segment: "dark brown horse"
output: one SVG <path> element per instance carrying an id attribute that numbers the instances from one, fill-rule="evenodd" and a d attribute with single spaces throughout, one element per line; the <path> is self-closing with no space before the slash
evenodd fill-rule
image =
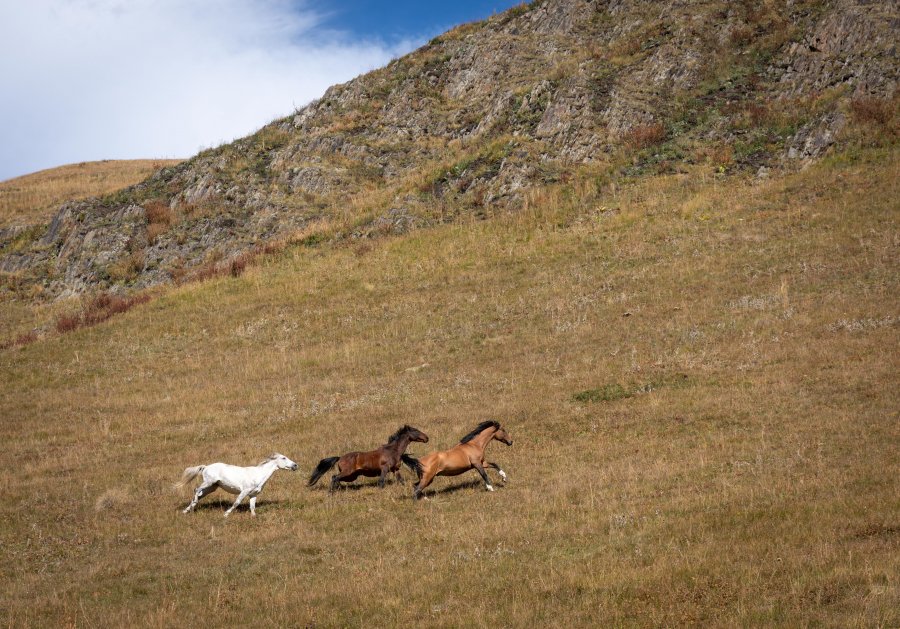
<path id="1" fill-rule="evenodd" d="M 494 490 L 484 468 L 489 467 L 497 470 L 503 482 L 507 479 L 506 474 L 496 462 L 485 462 L 484 452 L 488 443 L 495 439 L 511 447 L 513 441 L 497 421 L 486 421 L 479 424 L 456 445 L 448 450 L 429 453 L 419 461 L 408 455 L 402 457 L 403 463 L 416 470 L 419 479 L 414 491 L 414 498 L 421 498 L 424 490 L 437 475 L 455 476 L 475 468 L 481 476 L 488 491 Z"/>
<path id="2" fill-rule="evenodd" d="M 360 476 L 372 477 L 380 475 L 379 484 L 383 488 L 388 472 L 395 472 L 397 482 L 402 482 L 399 467 L 406 449 L 411 441 L 428 443 L 428 435 L 409 425 L 405 425 L 389 438 L 388 442 L 375 450 L 367 452 L 351 452 L 343 455 L 322 459 L 313 472 L 307 486 L 312 486 L 330 469 L 337 463 L 339 472 L 331 477 L 330 491 L 334 491 L 340 482 L 351 482 Z"/>

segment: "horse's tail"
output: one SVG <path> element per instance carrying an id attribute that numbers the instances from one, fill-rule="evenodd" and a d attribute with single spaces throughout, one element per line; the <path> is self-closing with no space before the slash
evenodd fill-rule
<path id="1" fill-rule="evenodd" d="M 192 480 L 197 476 L 205 469 L 206 465 L 200 465 L 193 467 L 189 467 L 185 469 L 179 482 L 175 484 L 175 488 L 180 488 Z"/>
<path id="2" fill-rule="evenodd" d="M 337 463 L 340 457 L 338 456 L 322 459 L 313 472 L 308 482 L 308 486 L 313 486 L 321 477 L 323 475 Z"/>
<path id="3" fill-rule="evenodd" d="M 420 478 L 422 474 L 422 468 L 421 464 L 419 460 L 407 454 L 402 454 L 401 459 L 402 463 L 408 467 L 417 474 Z"/>

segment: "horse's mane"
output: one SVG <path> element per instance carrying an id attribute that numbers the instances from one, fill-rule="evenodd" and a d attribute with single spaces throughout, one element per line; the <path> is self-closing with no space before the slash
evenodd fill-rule
<path id="1" fill-rule="evenodd" d="M 271 453 L 269 456 L 258 463 L 257 466 L 260 466 L 282 455 L 276 452 Z"/>
<path id="2" fill-rule="evenodd" d="M 413 428 L 407 424 L 398 429 L 394 434 L 389 437 L 388 444 L 394 443 L 400 439 L 404 434 L 413 430 Z"/>
<path id="3" fill-rule="evenodd" d="M 462 438 L 459 443 L 466 443 L 470 441 L 487 428 L 492 427 L 499 429 L 500 427 L 499 422 L 490 420 L 479 423 L 470 433 L 469 433 Z"/>

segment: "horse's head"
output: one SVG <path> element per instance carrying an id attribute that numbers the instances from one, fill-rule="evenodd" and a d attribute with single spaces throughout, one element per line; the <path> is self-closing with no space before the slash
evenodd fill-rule
<path id="1" fill-rule="evenodd" d="M 504 428 L 502 426 L 494 433 L 493 438 L 509 446 L 510 446 L 514 443 L 511 438 Z"/>
<path id="2" fill-rule="evenodd" d="M 287 470 L 296 471 L 298 468 L 298 464 L 287 457 L 278 453 L 276 453 L 271 456 L 269 460 L 274 461 L 278 469 L 283 469 Z"/>
<path id="3" fill-rule="evenodd" d="M 411 441 L 426 443 L 429 441 L 429 437 L 423 432 L 413 427 L 409 427 L 408 433 L 410 437 Z"/>
<path id="4" fill-rule="evenodd" d="M 407 424 L 398 429 L 388 440 L 388 445 L 393 444 L 399 441 L 404 437 L 408 437 L 410 441 L 428 443 L 428 436 L 424 433 L 413 427 Z"/>

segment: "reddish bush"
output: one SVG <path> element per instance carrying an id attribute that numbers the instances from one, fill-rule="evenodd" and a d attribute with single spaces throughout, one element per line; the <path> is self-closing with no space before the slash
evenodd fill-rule
<path id="1" fill-rule="evenodd" d="M 222 275 L 220 268 L 214 263 L 209 263 L 200 267 L 189 275 L 189 280 L 194 281 L 203 281 Z"/>
<path id="2" fill-rule="evenodd" d="M 769 122 L 771 115 L 771 110 L 768 104 L 751 103 L 747 108 L 747 112 L 751 122 L 754 127 L 759 127 L 764 126 Z"/>
<path id="3" fill-rule="evenodd" d="M 221 262 L 215 261 L 211 261 L 188 274 L 183 271 L 181 275 L 182 281 L 203 281 L 214 278 L 229 275 L 233 277 L 238 277 L 243 274 L 247 267 L 252 264 L 256 257 L 266 250 L 262 247 L 257 247 L 240 254 L 228 261 Z"/>
<path id="4" fill-rule="evenodd" d="M 148 242 L 153 243 L 162 234 L 169 230 L 174 221 L 174 215 L 169 205 L 164 202 L 159 200 L 144 203 L 147 225 L 147 238 Z"/>
<path id="5" fill-rule="evenodd" d="M 63 333 L 69 332 L 81 327 L 81 317 L 76 314 L 64 314 L 57 317 L 56 324 L 56 332 Z"/>
<path id="6" fill-rule="evenodd" d="M 732 46 L 738 48 L 744 47 L 751 42 L 754 32 L 753 28 L 746 26 L 739 26 L 731 30 L 729 34 L 729 39 Z"/>
<path id="7" fill-rule="evenodd" d="M 151 244 L 155 242 L 158 237 L 167 231 L 168 231 L 169 227 L 167 224 L 159 223 L 152 223 L 147 226 L 147 241 Z"/>
<path id="8" fill-rule="evenodd" d="M 266 255 L 270 255 L 282 252 L 286 247 L 286 242 L 282 240 L 271 240 L 263 244 L 261 252 Z"/>
<path id="9" fill-rule="evenodd" d="M 232 277 L 238 277 L 245 271 L 249 256 L 245 254 L 237 257 L 232 260 L 229 266 L 229 272 Z"/>
<path id="10" fill-rule="evenodd" d="M 146 218 L 148 225 L 156 224 L 168 226 L 172 224 L 174 218 L 171 208 L 164 201 L 149 201 L 143 205 L 146 213 Z"/>
<path id="11" fill-rule="evenodd" d="M 886 126 L 891 120 L 894 114 L 894 108 L 893 104 L 890 100 L 873 97 L 859 97 L 853 99 L 850 103 L 850 109 L 854 119 L 858 122 L 870 124 L 874 123 L 881 126 Z"/>
<path id="12" fill-rule="evenodd" d="M 17 336 L 1 344 L 0 345 L 0 350 L 15 347 L 20 347 L 35 342 L 38 338 L 37 332 L 32 331 L 28 331 Z"/>
<path id="13" fill-rule="evenodd" d="M 117 314 L 123 313 L 138 305 L 145 303 L 150 300 L 150 295 L 140 294 L 127 297 L 122 297 L 105 293 L 101 293 L 93 298 L 84 305 L 80 313 L 59 315 L 56 321 L 56 328 L 59 333 L 66 333 L 82 327 L 88 327 L 102 322 Z"/>
<path id="14" fill-rule="evenodd" d="M 631 147 L 637 149 L 641 149 L 661 143 L 665 139 L 666 135 L 665 126 L 661 123 L 646 124 L 637 125 L 628 130 L 624 136 L 625 143 Z"/>

